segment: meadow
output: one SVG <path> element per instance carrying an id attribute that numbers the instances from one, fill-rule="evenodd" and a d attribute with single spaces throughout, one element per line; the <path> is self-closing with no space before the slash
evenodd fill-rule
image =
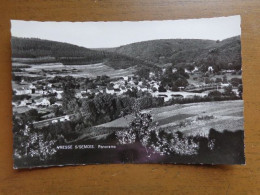
<path id="1" fill-rule="evenodd" d="M 211 127 L 222 133 L 225 130 L 234 131 L 239 130 L 243 130 L 243 100 L 235 100 L 233 101 L 209 102 L 195 103 L 174 105 L 144 110 L 141 112 L 148 112 L 152 115 L 154 123 L 158 122 L 158 126 L 168 131 L 173 132 L 179 131 L 183 133 L 188 136 L 207 136 Z M 134 118 L 131 114 L 126 116 L 107 123 L 96 126 L 100 129 L 105 128 L 126 128 L 129 122 Z"/>

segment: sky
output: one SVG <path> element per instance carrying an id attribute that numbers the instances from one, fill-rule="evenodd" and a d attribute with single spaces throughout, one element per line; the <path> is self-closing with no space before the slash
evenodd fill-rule
<path id="1" fill-rule="evenodd" d="M 241 21 L 240 16 L 235 16 L 198 19 L 175 20 L 149 21 L 137 21 L 109 22 L 57 22 L 49 21 L 43 22 L 33 21 L 11 20 L 11 30 L 12 36 L 20 37 L 37 38 L 63 42 L 69 43 L 89 48 L 103 48 L 116 47 L 130 43 L 150 40 L 159 39 L 199 39 L 222 40 L 234 36 L 241 35 L 241 30 L 240 25 Z"/>

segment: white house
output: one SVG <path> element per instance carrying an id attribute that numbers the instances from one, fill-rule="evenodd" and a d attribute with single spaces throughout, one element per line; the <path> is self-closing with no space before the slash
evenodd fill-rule
<path id="1" fill-rule="evenodd" d="M 70 119 L 68 115 L 64 115 L 66 116 L 60 118 L 59 120 L 60 122 L 69 121 Z"/>
<path id="2" fill-rule="evenodd" d="M 62 99 L 62 97 L 61 93 L 57 93 L 56 98 L 58 99 Z"/>
<path id="3" fill-rule="evenodd" d="M 114 88 L 110 87 L 107 87 L 106 89 L 106 93 L 109 94 L 114 94 L 115 93 Z"/>
<path id="4" fill-rule="evenodd" d="M 212 66 L 209 66 L 208 68 L 208 72 L 213 72 L 214 70 Z"/>
<path id="5" fill-rule="evenodd" d="M 50 101 L 48 99 L 44 98 L 40 99 L 36 102 L 35 106 L 36 105 L 39 106 L 50 106 Z"/>
<path id="6" fill-rule="evenodd" d="M 128 76 L 123 76 L 124 81 L 128 81 L 129 76 L 128 78 Z"/>
<path id="7" fill-rule="evenodd" d="M 120 84 L 116 83 L 115 83 L 113 87 L 115 88 L 113 89 L 119 89 L 120 88 Z"/>
<path id="8" fill-rule="evenodd" d="M 31 92 L 31 89 L 19 88 L 15 89 L 14 90 L 16 95 L 22 95 L 31 94 L 32 90 Z"/>
<path id="9" fill-rule="evenodd" d="M 155 73 L 154 72 L 150 72 L 149 74 L 149 78 L 151 78 L 155 77 Z"/>

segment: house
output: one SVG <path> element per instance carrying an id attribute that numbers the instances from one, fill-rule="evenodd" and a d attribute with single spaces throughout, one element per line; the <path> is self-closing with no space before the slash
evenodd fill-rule
<path id="1" fill-rule="evenodd" d="M 81 90 L 76 90 L 75 93 L 75 97 L 78 98 L 82 98 L 82 95 Z"/>
<path id="2" fill-rule="evenodd" d="M 154 72 L 150 72 L 149 74 L 149 78 L 154 78 L 155 77 L 155 73 Z"/>
<path id="3" fill-rule="evenodd" d="M 221 87 L 227 87 L 231 84 L 228 83 L 221 83 Z"/>
<path id="4" fill-rule="evenodd" d="M 224 70 L 221 72 L 226 73 L 233 73 L 237 71 L 233 70 Z"/>
<path id="5" fill-rule="evenodd" d="M 41 89 L 36 89 L 35 93 L 38 94 L 44 94 L 44 91 Z"/>
<path id="6" fill-rule="evenodd" d="M 46 98 L 41 98 L 37 100 L 35 105 L 40 106 L 50 106 L 50 101 Z"/>
<path id="7" fill-rule="evenodd" d="M 124 81 L 128 81 L 129 79 L 129 77 L 127 76 L 123 76 Z"/>
<path id="8" fill-rule="evenodd" d="M 52 120 L 53 125 L 54 124 L 58 122 L 58 120 L 54 119 L 56 120 Z"/>
<path id="9" fill-rule="evenodd" d="M 31 92 L 31 89 L 28 89 L 23 87 L 19 87 L 19 88 L 14 89 L 15 95 L 22 95 L 31 94 L 32 90 Z"/>
<path id="10" fill-rule="evenodd" d="M 100 93 L 104 93 L 106 88 L 103 86 L 98 86 L 97 89 L 99 92 Z M 83 95 L 83 94 L 82 93 L 82 95 Z"/>
<path id="11" fill-rule="evenodd" d="M 61 106 L 62 106 L 62 104 L 63 102 L 59 100 L 55 102 L 54 105 Z"/>
<path id="12" fill-rule="evenodd" d="M 193 70 L 190 72 L 194 73 L 198 71 L 199 70 L 197 66 L 195 66 Z"/>
<path id="13" fill-rule="evenodd" d="M 62 93 L 57 93 L 56 98 L 58 99 L 62 99 Z"/>
<path id="14" fill-rule="evenodd" d="M 138 84 L 138 86 L 142 86 L 143 85 L 143 81 L 139 81 Z"/>
<path id="15" fill-rule="evenodd" d="M 60 122 L 69 121 L 70 119 L 71 118 L 67 115 L 64 116 L 59 119 Z"/>
<path id="16" fill-rule="evenodd" d="M 127 90 L 128 89 L 124 86 L 123 86 L 120 88 L 122 93 L 125 93 Z"/>
<path id="17" fill-rule="evenodd" d="M 30 100 L 25 99 L 21 101 L 19 105 L 20 106 L 24 106 L 28 105 L 29 101 Z"/>
<path id="18" fill-rule="evenodd" d="M 100 94 L 100 91 L 97 89 L 93 89 L 93 93 L 96 95 Z"/>
<path id="19" fill-rule="evenodd" d="M 120 84 L 116 83 L 115 83 L 113 87 L 115 88 L 113 89 L 116 89 L 120 88 Z"/>
<path id="20" fill-rule="evenodd" d="M 53 89 L 54 94 L 55 92 L 58 93 L 63 93 L 63 89 L 61 88 L 55 88 L 57 89 Z"/>
<path id="21" fill-rule="evenodd" d="M 50 114 L 43 115 L 41 118 L 44 120 L 48 119 L 56 117 L 55 116 L 55 114 L 53 113 L 48 113 Z"/>
<path id="22" fill-rule="evenodd" d="M 177 88 L 181 91 L 185 89 L 185 87 L 181 87 L 183 86 Z"/>
<path id="23" fill-rule="evenodd" d="M 116 93 L 120 93 L 121 92 L 120 88 L 114 88 L 114 92 Z"/>
<path id="24" fill-rule="evenodd" d="M 36 87 L 32 84 L 30 84 L 29 87 L 30 91 L 31 89 L 31 94 L 35 94 L 36 90 Z"/>
<path id="25" fill-rule="evenodd" d="M 142 85 L 142 86 L 139 87 L 140 90 L 144 92 L 144 91 L 148 91 L 147 87 Z"/>
<path id="26" fill-rule="evenodd" d="M 106 89 L 106 93 L 109 94 L 114 94 L 115 92 L 113 87 L 107 87 Z"/>
<path id="27" fill-rule="evenodd" d="M 209 66 L 208 68 L 208 72 L 213 72 L 214 70 L 212 66 Z"/>
<path id="28" fill-rule="evenodd" d="M 83 97 L 81 93 L 79 92 L 78 91 L 75 95 L 76 98 L 82 98 Z"/>

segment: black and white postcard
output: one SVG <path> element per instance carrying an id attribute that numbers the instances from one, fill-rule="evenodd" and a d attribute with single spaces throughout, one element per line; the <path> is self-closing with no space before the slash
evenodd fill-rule
<path id="1" fill-rule="evenodd" d="M 14 169 L 25 168 L 70 165 L 119 163 L 161 163 L 184 164 L 245 164 L 244 146 L 242 65 L 241 54 L 241 39 L 240 16 L 180 20 L 97 22 L 44 22 L 11 20 L 12 69 L 13 147 Z"/>

